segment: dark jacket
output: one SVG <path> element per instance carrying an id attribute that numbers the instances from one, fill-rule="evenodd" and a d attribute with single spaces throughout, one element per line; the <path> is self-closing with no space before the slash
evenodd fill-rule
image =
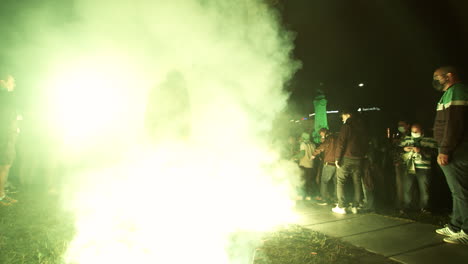
<path id="1" fill-rule="evenodd" d="M 468 141 L 468 87 L 460 82 L 452 86 L 448 89 L 444 93 L 437 105 L 436 117 L 434 124 L 434 137 L 439 146 L 439 153 L 446 154 L 450 154 L 463 142 Z"/>
<path id="2" fill-rule="evenodd" d="M 316 148 L 315 153 L 314 151 L 313 156 L 316 156 L 323 152 L 324 152 L 324 162 L 330 163 L 334 163 L 336 159 L 335 158 L 336 139 L 336 135 L 329 135 L 329 136 L 325 138 L 325 140 L 320 146 Z"/>
<path id="3" fill-rule="evenodd" d="M 368 134 L 363 121 L 359 119 L 351 117 L 346 122 L 341 128 L 337 141 L 335 153 L 335 157 L 337 161 L 341 162 L 343 157 L 355 159 L 362 158 L 366 156 L 369 144 Z"/>

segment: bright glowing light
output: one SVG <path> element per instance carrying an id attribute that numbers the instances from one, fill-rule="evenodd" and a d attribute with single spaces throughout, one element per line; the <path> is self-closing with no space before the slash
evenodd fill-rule
<path id="1" fill-rule="evenodd" d="M 228 247 L 242 250 L 241 256 L 246 256 L 254 249 L 232 243 L 228 237 L 239 230 L 256 231 L 267 230 L 274 226 L 295 221 L 295 215 L 292 211 L 294 192 L 299 182 L 299 171 L 295 162 L 281 161 L 271 146 L 270 132 L 276 115 L 286 106 L 288 96 L 282 88 L 299 66 L 290 57 L 293 42 L 291 36 L 279 26 L 276 13 L 261 1 L 180 0 L 138 1 L 138 5 L 126 0 L 103 1 L 76 0 L 76 7 L 82 19 L 76 52 L 70 52 L 63 58 L 54 60 L 57 69 L 51 78 L 53 115 L 56 127 L 65 144 L 69 160 L 92 161 L 92 166 L 81 166 L 72 176 L 71 188 L 65 194 L 75 202 L 70 206 L 76 213 L 76 235 L 70 246 L 66 257 L 68 263 L 86 264 L 109 263 L 117 264 L 138 263 L 184 264 L 189 263 L 224 264 L 248 263 L 240 259 L 230 259 Z M 151 124 L 151 142 L 142 137 L 144 125 Z M 67 40 L 64 46 L 74 45 Z"/>
<path id="2" fill-rule="evenodd" d="M 136 136 L 137 131 L 141 131 L 143 124 L 143 118 L 146 105 L 144 85 L 136 71 L 129 66 L 129 62 L 115 56 L 95 56 L 76 60 L 61 66 L 59 70 L 55 71 L 54 79 L 50 80 L 48 86 L 50 86 L 51 119 L 56 130 L 56 135 L 60 137 L 68 154 L 82 154 L 92 148 L 113 148 L 118 149 L 118 142 L 123 145 L 128 143 L 128 139 Z M 138 88 L 132 91 L 131 87 Z M 121 122 L 125 120 L 125 126 Z"/>
<path id="3" fill-rule="evenodd" d="M 359 87 L 363 87 L 364 85 L 364 83 L 359 83 L 358 85 Z"/>

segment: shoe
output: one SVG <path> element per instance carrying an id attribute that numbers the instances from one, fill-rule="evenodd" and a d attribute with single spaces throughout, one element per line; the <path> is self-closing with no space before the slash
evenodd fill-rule
<path id="1" fill-rule="evenodd" d="M 460 232 L 455 235 L 448 237 L 444 238 L 444 241 L 448 243 L 459 244 L 468 245 L 468 234 L 466 234 L 462 229 Z"/>
<path id="2" fill-rule="evenodd" d="M 358 211 L 357 207 L 353 207 L 352 206 L 351 211 L 353 214 L 357 214 L 358 212 Z"/>
<path id="3" fill-rule="evenodd" d="M 339 206 L 335 206 L 337 207 L 332 208 L 332 212 L 339 214 L 344 214 L 342 215 L 346 214 L 346 212 L 345 208 L 340 208 Z"/>
<path id="4" fill-rule="evenodd" d="M 432 213 L 426 209 L 425 210 L 424 208 L 420 210 L 420 213 L 425 215 L 429 215 Z"/>
<path id="5" fill-rule="evenodd" d="M 455 232 L 451 230 L 448 226 L 449 225 L 445 225 L 444 228 L 437 229 L 436 232 L 437 233 L 441 235 L 447 236 L 451 237 L 459 234 L 461 232 Z"/>

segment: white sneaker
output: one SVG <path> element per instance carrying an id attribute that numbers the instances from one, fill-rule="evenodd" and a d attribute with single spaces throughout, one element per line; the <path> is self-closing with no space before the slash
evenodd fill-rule
<path id="1" fill-rule="evenodd" d="M 449 225 L 445 225 L 444 228 L 437 229 L 436 232 L 437 233 L 442 235 L 451 237 L 459 234 L 461 232 L 455 232 L 451 230 L 448 226 Z"/>
<path id="2" fill-rule="evenodd" d="M 444 238 L 444 241 L 448 243 L 459 244 L 468 245 L 468 234 L 466 234 L 462 229 L 460 232 L 455 235 L 453 235 L 449 237 Z"/>
<path id="3" fill-rule="evenodd" d="M 357 214 L 358 212 L 358 211 L 357 207 L 353 207 L 352 206 L 351 211 L 353 214 Z"/>
<path id="4" fill-rule="evenodd" d="M 346 214 L 346 212 L 345 208 L 340 208 L 339 206 L 335 206 L 337 207 L 332 208 L 332 212 L 339 214 Z"/>

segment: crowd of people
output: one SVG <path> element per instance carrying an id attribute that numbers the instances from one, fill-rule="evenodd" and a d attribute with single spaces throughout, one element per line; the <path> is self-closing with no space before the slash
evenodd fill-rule
<path id="1" fill-rule="evenodd" d="M 339 132 L 334 133 L 326 128 L 321 128 L 318 132 L 322 138 L 318 143 L 311 142 L 309 133 L 302 133 L 297 141 L 293 135 L 289 139 L 285 158 L 296 161 L 302 171 L 302 186 L 298 194 L 297 200 L 311 200 L 320 205 L 333 205 L 332 212 L 338 214 L 368 212 L 390 207 L 395 208 L 401 214 L 415 211 L 424 214 L 431 214 L 431 200 L 434 205 L 439 197 L 431 197 L 440 186 L 432 184 L 434 176 L 438 173 L 435 166 L 439 166 L 444 176 L 452 197 L 452 206 L 451 221 L 444 227 L 435 231 L 439 234 L 447 236 L 444 241 L 450 243 L 468 244 L 468 90 L 459 77 L 459 73 L 455 67 L 447 66 L 436 69 L 433 76 L 433 87 L 444 94 L 437 105 L 432 137 L 426 134 L 421 124 L 415 122 L 411 124 L 405 120 L 400 120 L 397 124 L 397 134 L 382 133 L 382 136 L 368 133 L 370 124 L 357 112 L 350 108 L 340 112 L 343 123 Z"/>
<path id="2" fill-rule="evenodd" d="M 423 214 L 429 214 L 431 210 L 431 193 L 438 187 L 431 184 L 436 166 L 439 166 L 444 175 L 452 197 L 452 211 L 450 223 L 435 232 L 446 236 L 445 241 L 451 243 L 468 244 L 468 88 L 461 82 L 457 68 L 448 66 L 437 69 L 433 76 L 433 86 L 443 93 L 435 112 L 436 116 L 433 131 L 433 137 L 427 136 L 421 124 L 399 120 L 397 127 L 398 133 L 393 136 L 388 132 L 385 136 L 372 135 L 368 132 L 370 124 L 354 109 L 341 110 L 342 125 L 340 130 L 335 133 L 325 128 L 319 129 L 320 142 L 312 142 L 310 133 L 303 133 L 298 137 L 290 136 L 284 154 L 284 158 L 296 161 L 302 172 L 303 183 L 296 199 L 314 201 L 321 205 L 332 205 L 332 212 L 338 214 L 357 213 L 379 210 L 379 207 L 391 205 L 403 214 L 411 210 L 416 210 Z M 15 158 L 18 133 L 18 114 L 13 103 L 12 95 L 15 88 L 15 79 L 10 75 L 0 73 L 0 206 L 9 206 L 18 202 L 7 193 L 6 188 L 9 172 Z M 28 144 L 24 145 L 18 149 L 28 148 Z"/>

